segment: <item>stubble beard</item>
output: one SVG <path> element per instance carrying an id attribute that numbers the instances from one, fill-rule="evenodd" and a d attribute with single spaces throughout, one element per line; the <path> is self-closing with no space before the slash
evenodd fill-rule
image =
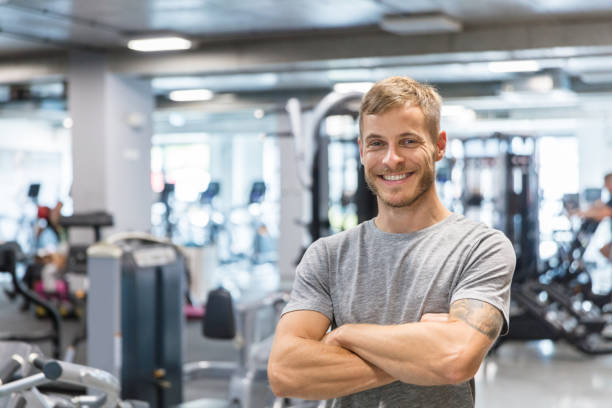
<path id="1" fill-rule="evenodd" d="M 366 182 L 369 188 L 377 197 L 382 203 L 389 207 L 398 208 L 408 207 L 412 205 L 421 198 L 431 189 L 434 184 L 435 178 L 435 170 L 426 166 L 417 185 L 415 193 L 399 200 L 400 201 L 391 201 L 384 198 L 379 192 L 375 184 L 375 179 L 379 176 L 371 174 L 367 171 L 364 172 Z"/>

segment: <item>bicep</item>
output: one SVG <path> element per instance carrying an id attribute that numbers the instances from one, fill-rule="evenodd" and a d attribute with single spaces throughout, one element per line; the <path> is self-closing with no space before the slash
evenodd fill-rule
<path id="1" fill-rule="evenodd" d="M 330 325 L 330 320 L 323 314 L 319 312 L 307 310 L 300 310 L 287 313 L 280 319 L 276 329 L 276 338 L 289 337 L 295 337 L 317 341 L 321 340 L 327 331 Z"/>
<path id="2" fill-rule="evenodd" d="M 487 348 L 495 341 L 500 334 L 504 323 L 504 319 L 502 314 L 497 308 L 486 302 L 474 299 L 460 299 L 452 303 L 449 314 L 449 320 L 458 321 L 463 322 L 473 330 L 483 335 L 480 342 Z"/>

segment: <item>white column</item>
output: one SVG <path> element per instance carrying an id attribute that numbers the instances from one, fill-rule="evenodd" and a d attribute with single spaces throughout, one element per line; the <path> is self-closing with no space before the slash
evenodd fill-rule
<path id="1" fill-rule="evenodd" d="M 71 190 L 75 213 L 100 210 L 109 212 L 114 215 L 115 227 L 106 232 L 133 230 L 146 231 L 150 230 L 150 208 L 153 198 L 150 183 L 150 156 L 154 102 L 149 81 L 121 76 L 109 72 L 105 57 L 91 54 L 75 53 L 70 58 L 68 103 L 70 114 L 73 120 L 72 139 L 74 180 Z M 92 239 L 78 233 L 76 241 Z"/>

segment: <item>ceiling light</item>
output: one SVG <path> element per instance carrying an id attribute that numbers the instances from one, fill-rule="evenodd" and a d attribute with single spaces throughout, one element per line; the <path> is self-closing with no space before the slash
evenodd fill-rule
<path id="1" fill-rule="evenodd" d="M 127 46 L 128 48 L 136 51 L 149 52 L 179 50 L 183 50 L 191 48 L 192 45 L 191 41 L 180 37 L 173 36 L 171 37 L 163 37 L 145 38 L 135 39 L 128 41 Z"/>
<path id="2" fill-rule="evenodd" d="M 265 113 L 263 109 L 255 109 L 253 113 L 253 116 L 257 119 L 262 119 L 264 117 Z"/>
<path id="3" fill-rule="evenodd" d="M 588 84 L 596 84 L 607 83 L 612 82 L 612 72 L 588 72 L 580 74 L 580 79 L 584 82 Z"/>
<path id="4" fill-rule="evenodd" d="M 63 119 L 62 123 L 63 127 L 67 129 L 71 129 L 73 125 L 73 120 L 69 117 L 67 117 Z"/>
<path id="5" fill-rule="evenodd" d="M 459 32 L 463 28 L 461 23 L 443 14 L 422 14 L 420 15 L 387 15 L 383 17 L 379 23 L 380 28 L 384 30 L 396 34 L 405 35 L 430 34 L 448 32 Z"/>
<path id="6" fill-rule="evenodd" d="M 186 122 L 185 118 L 181 114 L 177 113 L 171 113 L 168 117 L 168 121 L 172 126 L 176 127 L 180 127 L 184 126 Z"/>
<path id="7" fill-rule="evenodd" d="M 528 79 L 526 82 L 527 86 L 532 90 L 536 92 L 544 93 L 553 90 L 555 84 L 553 78 L 549 75 L 537 75 Z"/>
<path id="8" fill-rule="evenodd" d="M 366 93 L 375 84 L 372 82 L 342 82 L 336 83 L 333 87 L 334 91 L 339 93 L 358 92 Z"/>
<path id="9" fill-rule="evenodd" d="M 176 90 L 169 93 L 169 99 L 176 102 L 201 101 L 209 100 L 213 98 L 214 94 L 213 92 L 207 89 L 190 89 L 188 90 Z"/>
<path id="10" fill-rule="evenodd" d="M 443 105 L 441 111 L 441 115 L 442 117 L 451 119 L 455 121 L 472 121 L 476 120 L 476 112 L 473 110 L 461 105 Z"/>
<path id="11" fill-rule="evenodd" d="M 501 61 L 489 62 L 488 67 L 489 71 L 497 73 L 526 72 L 534 72 L 540 70 L 540 67 L 537 61 L 533 60 L 517 60 L 513 61 Z"/>

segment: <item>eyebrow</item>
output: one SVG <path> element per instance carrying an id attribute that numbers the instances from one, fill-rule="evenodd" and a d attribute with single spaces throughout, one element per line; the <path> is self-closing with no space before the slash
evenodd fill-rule
<path id="1" fill-rule="evenodd" d="M 402 137 L 408 137 L 406 136 L 414 137 L 420 140 L 424 140 L 422 136 L 416 133 L 410 132 L 406 132 L 399 135 L 400 139 Z M 367 141 L 371 139 L 384 139 L 384 136 L 374 133 L 369 133 L 364 139 L 364 141 Z"/>

